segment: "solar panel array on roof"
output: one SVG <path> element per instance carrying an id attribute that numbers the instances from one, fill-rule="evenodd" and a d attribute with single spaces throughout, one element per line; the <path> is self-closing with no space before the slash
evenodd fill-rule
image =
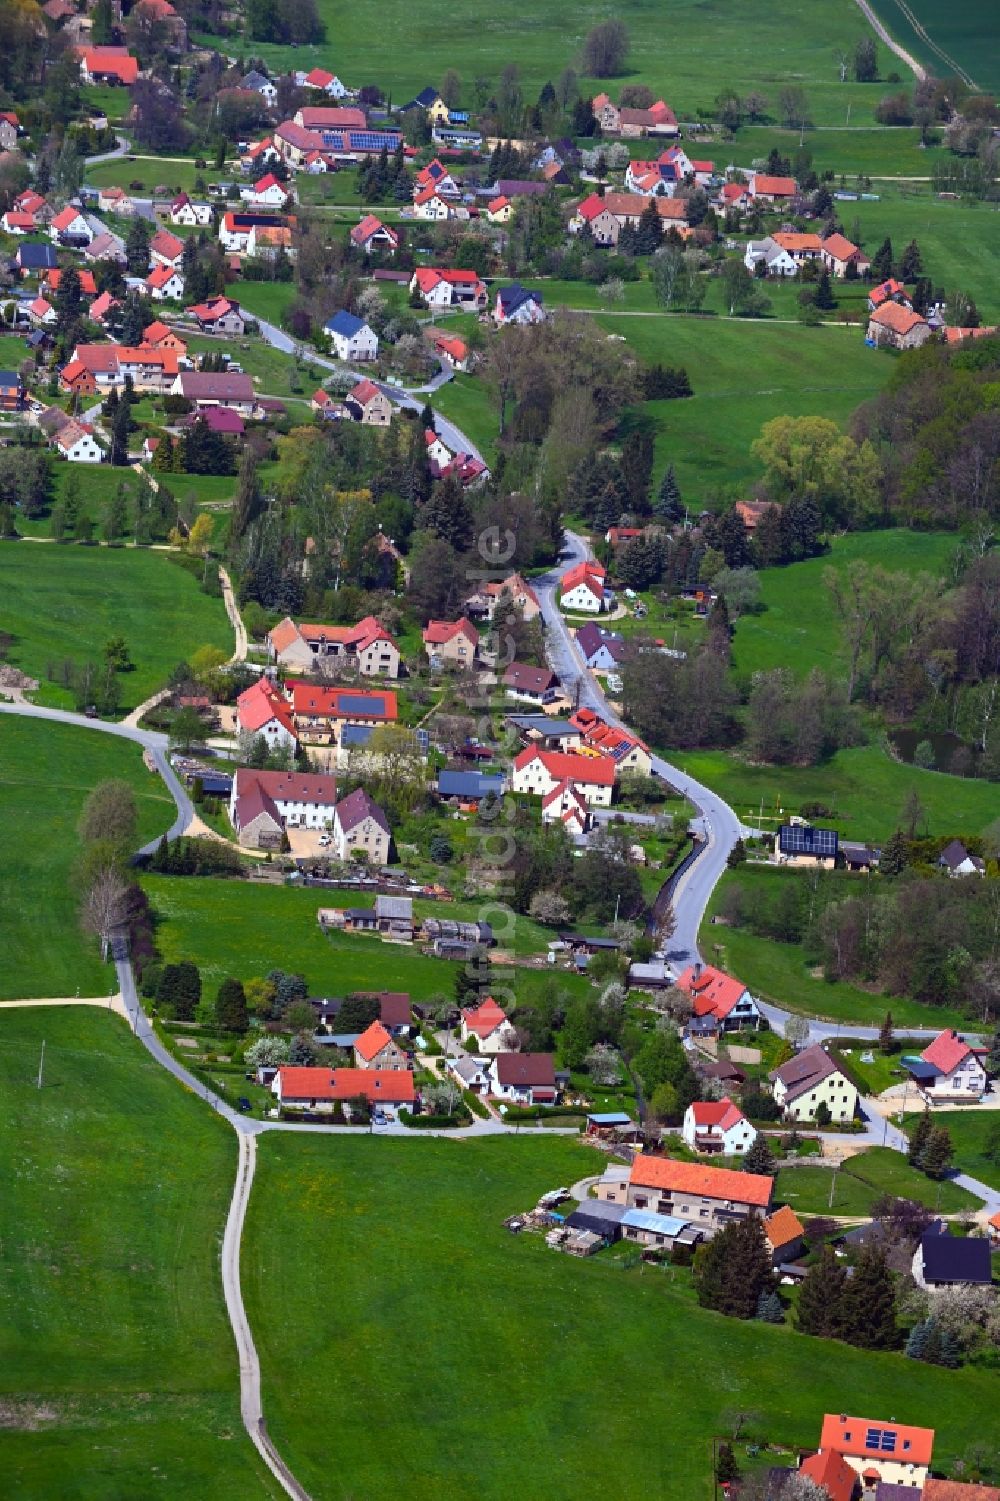
<path id="1" fill-rule="evenodd" d="M 779 839 L 779 847 L 782 854 L 805 854 L 823 858 L 836 857 L 838 849 L 838 835 L 836 830 L 817 828 L 806 825 L 785 825 L 780 828 Z"/>
<path id="2" fill-rule="evenodd" d="M 321 134 L 324 145 L 329 149 L 342 151 L 349 150 L 379 151 L 383 149 L 396 150 L 402 137 L 396 132 L 382 132 L 355 130 L 339 131 L 321 130 Z"/>
<path id="3" fill-rule="evenodd" d="M 873 1427 L 866 1432 L 865 1447 L 871 1449 L 880 1449 L 885 1452 L 890 1453 L 894 1452 L 896 1447 L 896 1433 L 890 1430 L 881 1430 Z"/>
<path id="4" fill-rule="evenodd" d="M 358 714 L 368 717 L 372 715 L 380 715 L 385 713 L 386 705 L 384 697 L 376 695 L 364 695 L 342 694 L 339 699 L 338 707 L 340 712 Z"/>

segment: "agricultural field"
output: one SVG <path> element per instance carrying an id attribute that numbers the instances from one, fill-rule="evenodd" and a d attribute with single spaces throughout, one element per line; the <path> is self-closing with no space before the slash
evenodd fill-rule
<path id="1" fill-rule="evenodd" d="M 313 995 L 340 995 L 355 989 L 387 988 L 408 991 L 416 1001 L 453 993 L 457 964 L 423 955 L 418 949 L 383 942 L 376 936 L 321 931 L 316 915 L 320 907 L 358 905 L 358 897 L 347 891 L 302 889 L 243 882 L 150 875 L 143 880 L 159 919 L 155 939 L 166 960 L 191 959 L 202 968 L 206 991 L 213 991 L 227 975 L 246 981 L 278 967 L 303 973 Z M 553 977 L 548 968 L 530 970 L 518 967 L 506 980 L 520 997 L 532 994 Z M 521 955 L 543 945 L 549 935 L 528 919 L 519 917 L 515 947 Z M 476 904 L 434 903 L 433 912 L 443 917 L 497 917 Z M 588 989 L 586 979 L 560 970 L 553 976 L 571 995 Z M 431 911 L 433 907 L 420 904 L 418 910 Z"/>
<path id="2" fill-rule="evenodd" d="M 657 1494 L 669 1501 L 707 1501 L 711 1493 L 711 1436 L 727 1432 L 734 1412 L 750 1402 L 754 1435 L 792 1446 L 815 1444 L 819 1413 L 840 1410 L 845 1389 L 860 1411 L 899 1412 L 938 1429 L 936 1458 L 944 1469 L 976 1442 L 1000 1433 L 991 1396 L 994 1374 L 972 1369 L 947 1372 L 890 1355 L 826 1346 L 784 1327 L 726 1321 L 695 1306 L 686 1272 L 624 1266 L 605 1254 L 583 1261 L 551 1253 L 536 1235 L 509 1236 L 501 1221 L 548 1189 L 599 1170 L 600 1158 L 579 1143 L 556 1138 L 466 1142 L 265 1137 L 242 1248 L 243 1289 L 262 1364 L 264 1402 L 270 1432 L 315 1501 L 386 1494 L 404 1462 L 413 1501 L 428 1501 L 448 1488 L 492 1501 L 517 1493 L 563 1501 L 590 1493 L 595 1473 L 614 1474 L 614 1495 L 628 1501 Z M 628 1401 L 596 1402 L 609 1380 L 629 1380 Z M 338 1462 L 332 1467 L 324 1413 L 337 1412 Z M 656 1380 L 631 1381 L 626 1372 L 656 1371 Z M 392 1433 L 391 1444 L 371 1444 L 372 1431 Z M 717 1380 L 723 1344 L 726 1380 Z"/>
<path id="3" fill-rule="evenodd" d="M 887 235 L 897 255 L 915 238 L 921 250 L 925 272 L 935 284 L 948 290 L 961 289 L 974 297 L 984 323 L 1000 321 L 1000 294 L 995 269 L 1000 247 L 1000 216 L 993 205 L 971 201 L 955 202 L 937 199 L 924 187 L 907 190 L 901 186 L 884 187 L 877 183 L 873 186 L 880 195 L 879 202 L 840 203 L 840 217 L 849 238 L 859 229 L 867 251 L 872 255 Z"/>
<path id="4" fill-rule="evenodd" d="M 776 110 L 778 91 L 786 82 L 804 86 L 815 124 L 843 124 L 850 102 L 852 124 L 870 124 L 884 87 L 840 82 L 838 55 L 852 54 L 857 41 L 868 33 L 865 21 L 850 0 L 832 0 L 818 11 L 801 0 L 778 0 L 764 12 L 750 0 L 725 0 L 709 10 L 694 0 L 678 0 L 671 13 L 672 26 L 664 30 L 650 24 L 651 12 L 643 0 L 624 0 L 615 12 L 629 28 L 633 46 L 629 69 L 620 80 L 581 80 L 582 90 L 617 89 L 623 82 L 647 83 L 671 104 L 682 122 L 710 117 L 712 102 L 724 86 L 743 94 L 760 89 Z M 483 76 L 494 88 L 503 67 L 513 58 L 519 65 L 525 98 L 533 101 L 543 84 L 577 61 L 584 35 L 608 14 L 595 0 L 577 6 L 561 0 L 539 11 L 515 16 L 479 0 L 461 0 L 450 13 L 447 58 L 443 60 L 439 28 L 433 13 L 416 13 L 401 0 L 362 4 L 346 16 L 329 0 L 320 0 L 318 10 L 328 29 L 325 43 L 294 48 L 249 42 L 246 49 L 262 56 L 272 70 L 329 66 L 352 88 L 375 81 L 401 102 L 429 83 L 438 84 L 445 65 L 455 68 L 465 82 L 464 105 L 472 104 L 472 81 Z M 693 45 L 676 46 L 678 34 L 697 39 Z M 882 49 L 885 71 L 897 62 Z"/>
<path id="5" fill-rule="evenodd" d="M 229 1128 L 183 1090 L 139 1047 L 120 1018 L 89 1007 L 72 1010 L 19 1010 L 0 1013 L 0 1153 L 6 1169 L 0 1216 L 5 1272 L 0 1292 L 0 1405 L 3 1415 L 4 1495 L 11 1501 L 44 1501 L 56 1495 L 82 1501 L 156 1495 L 168 1501 L 207 1495 L 222 1501 L 263 1501 L 280 1493 L 260 1464 L 241 1426 L 236 1356 L 222 1298 L 218 1251 L 236 1167 L 236 1143 Z M 46 1046 L 43 1088 L 36 1087 L 42 1041 Z"/>
<path id="6" fill-rule="evenodd" d="M 828 982 L 807 963 L 802 944 L 779 942 L 736 927 L 716 923 L 713 918 L 723 907 L 727 889 L 735 884 L 751 887 L 793 882 L 808 883 L 811 878 L 805 871 L 750 866 L 725 875 L 713 892 L 700 933 L 700 945 L 706 960 L 740 977 L 753 993 L 790 1011 L 830 1020 L 832 1032 L 838 1024 L 879 1026 L 890 1008 L 897 1027 L 962 1027 L 968 1019 L 946 1008 L 932 1007 L 901 997 L 871 992 L 844 981 Z M 834 876 L 849 891 L 853 878 Z"/>
<path id="7" fill-rule="evenodd" d="M 100 658 L 107 640 L 121 635 L 127 643 L 135 671 L 120 674 L 123 714 L 164 685 L 173 667 L 204 644 L 232 651 L 232 633 L 221 597 L 208 596 L 188 572 L 157 551 L 6 542 L 0 544 L 0 596 L 3 600 L 2 627 L 14 637 L 7 659 L 44 684 L 39 702 L 74 708 L 69 692 L 55 683 L 49 671 L 67 658 L 79 663 Z"/>
<path id="8" fill-rule="evenodd" d="M 873 1147 L 847 1160 L 835 1173 L 832 1167 L 800 1165 L 779 1169 L 775 1198 L 789 1204 L 799 1216 L 832 1214 L 859 1217 L 868 1215 L 875 1200 L 886 1194 L 912 1199 L 944 1214 L 973 1211 L 981 1207 L 981 1201 L 960 1186 L 947 1180 L 934 1180 L 909 1165 L 904 1155 L 888 1148 Z"/>
<path id="9" fill-rule="evenodd" d="M 807 130 L 801 138 L 804 146 L 811 152 L 814 170 L 821 175 L 828 171 L 847 178 L 846 186 L 853 189 L 858 173 L 875 178 L 874 191 L 881 191 L 882 179 L 928 177 L 935 161 L 944 154 L 940 146 L 921 147 L 919 129 L 915 127 L 887 126 L 860 129 L 847 125 L 842 120 L 839 124 Z M 743 167 L 766 157 L 775 148 L 788 159 L 794 160 L 800 146 L 800 131 L 760 124 L 742 125 L 730 141 L 709 141 L 704 143 L 706 155 L 722 167 L 730 162 Z M 880 96 L 899 87 L 886 84 L 880 90 Z M 851 204 L 838 205 L 842 215 L 850 212 Z"/>
<path id="10" fill-rule="evenodd" d="M 85 512 L 95 524 L 99 534 L 108 503 L 122 484 L 129 493 L 138 488 L 139 480 L 134 471 L 102 465 L 87 466 L 53 462 L 51 466 L 51 504 L 58 502 L 71 476 L 76 481 Z M 219 476 L 183 473 L 173 473 L 166 477 L 166 483 L 181 503 L 191 496 L 199 504 L 229 500 L 234 496 L 237 481 L 235 476 Z M 51 536 L 51 505 L 44 516 L 29 520 L 18 514 L 16 525 L 23 536 L 47 538 Z M 142 434 L 133 434 L 131 441 L 138 446 Z"/>
<path id="11" fill-rule="evenodd" d="M 921 533 L 898 529 L 879 532 L 854 533 L 832 538 L 828 554 L 785 567 L 765 569 L 760 573 L 762 614 L 743 616 L 737 624 L 734 640 L 734 667 L 741 676 L 783 667 L 803 677 L 814 667 L 846 677 L 847 659 L 841 626 L 823 579 L 827 568 L 842 572 L 858 559 L 894 573 L 927 573 L 943 581 L 958 542 L 954 535 Z"/>
<path id="12" fill-rule="evenodd" d="M 994 8 L 980 4 L 978 0 L 953 0 L 945 6 L 938 0 L 910 0 L 905 7 L 895 0 L 876 0 L 874 8 L 897 40 L 938 76 L 964 73 L 979 90 L 1000 90 L 1000 18 Z"/>
<path id="13" fill-rule="evenodd" d="M 91 730 L 4 714 L 0 716 L 0 818 L 5 856 L 0 863 L 0 944 L 5 958 L 0 970 L 0 997 L 11 999 L 45 996 L 102 995 L 114 986 L 114 972 L 101 963 L 96 941 L 86 937 L 79 928 L 73 870 L 79 851 L 75 828 L 86 794 L 100 781 L 117 777 L 132 785 L 139 803 L 139 842 L 147 842 L 169 827 L 174 817 L 174 804 L 159 778 L 145 770 L 140 748 L 132 742 Z"/>
<path id="14" fill-rule="evenodd" d="M 219 177 L 220 173 L 211 168 L 197 169 L 193 158 L 137 156 L 131 159 L 126 156 L 95 165 L 86 171 L 85 185 L 94 189 L 115 185 L 132 189 L 141 196 L 152 197 L 158 188 L 166 188 L 168 197 L 183 191 L 194 194 L 198 178 L 204 182 Z"/>

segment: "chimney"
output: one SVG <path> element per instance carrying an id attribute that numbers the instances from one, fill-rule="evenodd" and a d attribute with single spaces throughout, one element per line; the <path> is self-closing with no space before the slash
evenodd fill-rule
<path id="1" fill-rule="evenodd" d="M 702 964 L 700 961 L 696 961 L 693 967 L 693 977 L 696 981 L 699 978 L 702 971 Z"/>

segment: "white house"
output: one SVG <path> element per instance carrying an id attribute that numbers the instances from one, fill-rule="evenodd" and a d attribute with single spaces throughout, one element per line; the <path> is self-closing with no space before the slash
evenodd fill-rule
<path id="1" fill-rule="evenodd" d="M 920 1091 L 928 1101 L 951 1100 L 979 1101 L 985 1095 L 987 1086 L 987 1075 L 981 1059 L 971 1046 L 952 1029 L 948 1029 L 937 1036 L 917 1058 L 904 1059 L 904 1064 L 917 1084 Z"/>
<path id="2" fill-rule="evenodd" d="M 54 243 L 58 243 L 65 238 L 82 239 L 88 244 L 93 240 L 94 234 L 88 221 L 81 211 L 72 205 L 68 205 L 54 217 L 50 225 L 50 237 Z"/>
<path id="3" fill-rule="evenodd" d="M 677 979 L 677 986 L 692 1002 L 694 1018 L 709 1022 L 701 1030 L 733 1031 L 761 1027 L 762 1016 L 756 1001 L 743 982 L 714 967 L 699 962 L 685 969 Z"/>
<path id="4" fill-rule="evenodd" d="M 747 1152 L 757 1136 L 756 1130 L 739 1109 L 729 1098 L 716 1101 L 697 1101 L 688 1106 L 683 1119 L 682 1138 L 691 1149 L 700 1153 L 720 1153 L 724 1155 L 737 1155 Z"/>
<path id="5" fill-rule="evenodd" d="M 497 1054 L 490 1065 L 491 1093 L 500 1100 L 519 1105 L 556 1104 L 557 1094 L 552 1054 L 502 1052 Z"/>
<path id="6" fill-rule="evenodd" d="M 236 829 L 241 827 L 247 806 L 256 806 L 256 795 L 262 794 L 275 806 L 285 826 L 321 829 L 327 829 L 332 823 L 336 802 L 336 783 L 332 776 L 314 773 L 265 771 L 248 768 L 239 768 L 233 779 L 229 808 L 230 819 Z"/>
<path id="7" fill-rule="evenodd" d="M 815 1121 L 825 1105 L 829 1120 L 840 1122 L 853 1121 L 857 1110 L 858 1090 L 825 1049 L 817 1044 L 808 1048 L 769 1074 L 775 1100 L 782 1109 L 786 1118 L 801 1121 Z"/>
<path id="8" fill-rule="evenodd" d="M 165 265 L 156 265 L 149 274 L 145 283 L 145 287 L 152 300 L 180 300 L 184 294 L 184 278 L 175 268 Z"/>
<path id="9" fill-rule="evenodd" d="M 212 222 L 212 207 L 210 203 L 192 201 L 187 194 L 183 193 L 171 203 L 170 214 L 171 222 L 176 225 L 195 226 L 210 226 Z"/>
<path id="10" fill-rule="evenodd" d="M 610 806 L 617 766 L 610 757 L 599 755 L 593 756 L 562 752 L 543 751 L 534 746 L 528 746 L 514 759 L 511 788 L 514 792 L 537 795 L 544 799 L 563 782 L 571 782 L 589 806 Z"/>
<path id="11" fill-rule="evenodd" d="M 330 340 L 332 350 L 336 357 L 346 362 L 375 360 L 378 353 L 378 337 L 368 324 L 345 310 L 341 310 L 325 323 L 325 331 Z"/>
<path id="12" fill-rule="evenodd" d="M 744 264 L 751 273 L 755 274 L 759 265 L 766 267 L 766 274 L 773 276 L 794 276 L 798 270 L 798 266 L 792 255 L 769 236 L 759 241 L 750 240 L 745 251 Z"/>
<path id="13" fill-rule="evenodd" d="M 338 859 L 346 861 L 363 855 L 372 865 L 381 866 L 388 862 L 391 842 L 391 831 L 385 813 L 362 787 L 358 787 L 335 806 L 332 827 L 333 847 Z"/>
<path id="14" fill-rule="evenodd" d="M 55 444 L 62 456 L 71 463 L 101 463 L 105 455 L 95 436 L 92 428 L 87 424 L 69 420 L 55 437 Z"/>
<path id="15" fill-rule="evenodd" d="M 562 578 L 559 585 L 560 605 L 563 610 L 584 613 L 601 613 L 607 606 L 609 596 L 606 586 L 606 571 L 601 565 L 591 561 L 584 560 L 569 570 Z"/>
<path id="16" fill-rule="evenodd" d="M 985 862 L 979 857 L 970 854 L 963 843 L 958 840 L 953 840 L 942 850 L 937 862 L 939 868 L 946 871 L 950 877 L 962 877 L 970 875 L 985 876 Z"/>
<path id="17" fill-rule="evenodd" d="M 542 799 L 542 823 L 561 823 L 571 836 L 582 835 L 588 831 L 592 818 L 584 793 L 568 780 L 564 780 Z"/>
<path id="18" fill-rule="evenodd" d="M 248 188 L 240 189 L 241 198 L 248 201 L 255 207 L 279 210 L 284 208 L 291 196 L 290 192 L 273 173 L 268 173 Z"/>
<path id="19" fill-rule="evenodd" d="M 262 677 L 237 698 L 237 729 L 242 737 L 262 737 L 270 750 L 292 751 L 298 740 L 290 704 L 268 678 Z"/>
<path id="20" fill-rule="evenodd" d="M 494 1055 L 517 1048 L 516 1034 L 504 1011 L 492 997 L 486 997 L 478 1006 L 461 1010 L 461 1041 L 466 1046 L 474 1037 L 478 1053 Z"/>

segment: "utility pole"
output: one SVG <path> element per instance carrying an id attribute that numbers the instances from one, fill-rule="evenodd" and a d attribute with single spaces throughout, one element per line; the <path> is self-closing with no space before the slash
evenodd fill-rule
<path id="1" fill-rule="evenodd" d="M 43 1076 L 45 1049 L 45 1042 L 43 1038 L 41 1046 L 41 1051 L 39 1067 L 37 1079 L 37 1087 L 40 1091 L 43 1086 Z"/>
<path id="2" fill-rule="evenodd" d="M 831 1186 L 828 1202 L 828 1208 L 832 1210 L 838 1171 L 839 1173 L 839 1163 L 833 1168 Z"/>

